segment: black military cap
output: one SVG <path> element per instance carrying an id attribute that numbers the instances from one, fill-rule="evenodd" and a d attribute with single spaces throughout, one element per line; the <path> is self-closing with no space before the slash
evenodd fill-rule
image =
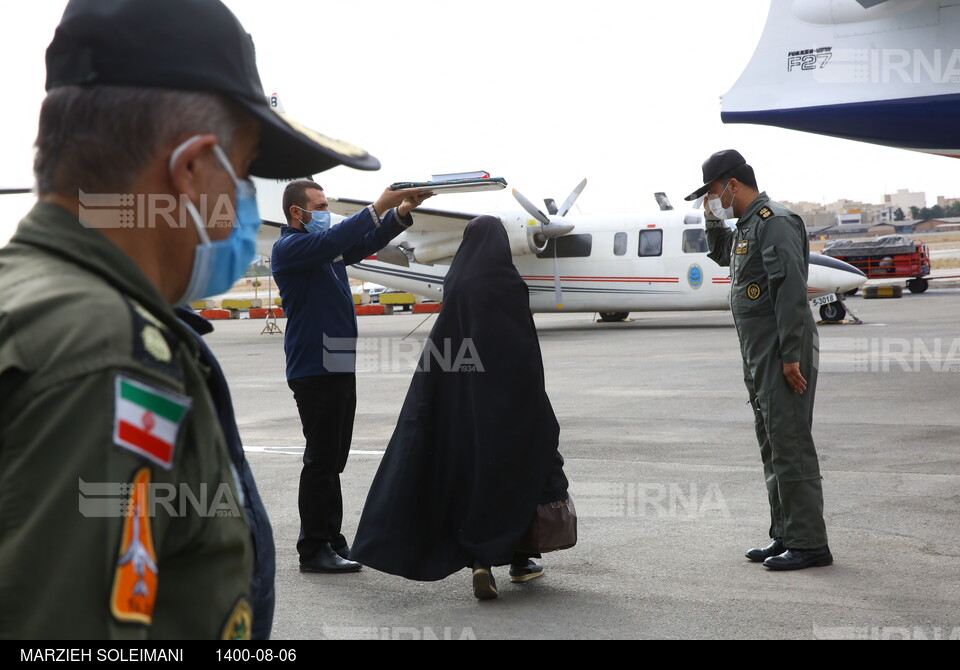
<path id="1" fill-rule="evenodd" d="M 261 177 L 283 179 L 313 174 L 341 164 L 364 170 L 379 170 L 379 161 L 359 147 L 321 135 L 295 122 L 275 110 L 266 99 L 256 66 L 253 40 L 230 10 L 218 0 L 70 0 L 46 53 L 47 91 L 63 85 L 118 85 L 220 93 L 237 103 L 261 123 L 259 154 L 251 167 L 251 174 Z"/>
<path id="2" fill-rule="evenodd" d="M 706 193 L 713 182 L 728 176 L 738 168 L 747 165 L 746 161 L 738 151 L 732 149 L 719 151 L 708 158 L 702 166 L 704 185 L 686 197 L 686 201 L 696 200 Z"/>

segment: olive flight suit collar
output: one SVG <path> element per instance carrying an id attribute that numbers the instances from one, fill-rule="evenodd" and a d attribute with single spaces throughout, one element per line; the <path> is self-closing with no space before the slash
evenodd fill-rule
<path id="1" fill-rule="evenodd" d="M 765 192 L 761 192 L 750 204 L 738 220 L 737 225 L 739 227 L 749 220 L 758 212 L 760 208 L 770 202 L 770 198 Z"/>

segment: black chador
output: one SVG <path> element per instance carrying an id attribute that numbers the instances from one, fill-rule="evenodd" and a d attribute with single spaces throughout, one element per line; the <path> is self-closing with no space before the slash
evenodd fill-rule
<path id="1" fill-rule="evenodd" d="M 437 581 L 476 563 L 491 566 L 508 564 L 533 518 L 538 504 L 567 499 L 567 484 L 558 450 L 559 426 L 545 390 L 543 365 L 536 330 L 530 311 L 528 288 L 513 265 L 508 238 L 500 220 L 481 216 L 470 223 L 445 280 L 443 306 L 422 353 L 393 434 L 368 495 L 350 557 L 374 569 L 420 581 Z"/>

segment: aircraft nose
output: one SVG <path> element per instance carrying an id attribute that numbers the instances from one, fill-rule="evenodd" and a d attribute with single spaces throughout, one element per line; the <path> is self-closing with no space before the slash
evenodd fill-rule
<path id="1" fill-rule="evenodd" d="M 867 281 L 867 277 L 862 271 L 850 264 L 829 256 L 810 253 L 810 264 L 821 267 L 823 273 L 829 277 L 829 284 L 837 286 L 837 292 L 847 292 L 859 288 Z"/>

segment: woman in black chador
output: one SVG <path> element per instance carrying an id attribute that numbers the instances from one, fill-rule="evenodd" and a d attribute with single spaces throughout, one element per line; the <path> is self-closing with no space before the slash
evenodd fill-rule
<path id="1" fill-rule="evenodd" d="M 544 370 L 526 285 L 514 267 L 507 234 L 499 220 L 485 215 L 471 221 L 445 279 L 443 307 L 428 339 L 405 400 L 398 423 L 368 495 L 349 558 L 375 569 L 419 581 L 438 581 L 466 567 L 473 568 L 474 593 L 479 600 L 498 596 L 491 566 L 510 565 L 511 582 L 524 582 L 544 574 L 541 566 L 530 559 L 540 555 L 515 552 L 531 523 L 539 504 L 567 500 L 567 482 L 558 448 L 559 426 L 544 388 Z"/>

